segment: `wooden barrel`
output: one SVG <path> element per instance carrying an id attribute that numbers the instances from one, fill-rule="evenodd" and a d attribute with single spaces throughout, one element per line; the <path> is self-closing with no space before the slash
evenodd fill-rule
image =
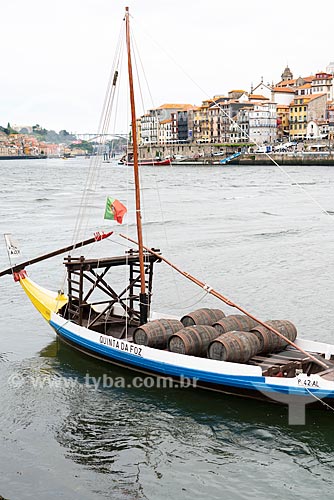
<path id="1" fill-rule="evenodd" d="M 205 356 L 207 351 L 208 346 L 212 340 L 216 338 L 219 334 L 216 329 L 211 326 L 205 325 L 196 325 L 184 328 L 182 330 L 171 336 L 168 342 L 168 346 L 169 350 L 176 353 L 197 356 Z"/>
<path id="2" fill-rule="evenodd" d="M 134 332 L 133 337 L 134 342 L 137 344 L 143 345 L 160 349 L 167 349 L 168 340 L 171 336 L 171 335 L 180 330 L 183 329 L 183 325 L 179 320 L 171 319 L 160 319 L 158 320 L 154 320 L 138 327 Z"/>
<path id="3" fill-rule="evenodd" d="M 202 308 L 189 313 L 181 318 L 181 321 L 185 328 L 186 327 L 196 325 L 205 325 L 212 326 L 216 322 L 221 319 L 225 317 L 224 311 L 217 309 Z"/>
<path id="4" fill-rule="evenodd" d="M 251 332 L 255 334 L 260 341 L 261 345 L 261 353 L 266 354 L 264 353 L 278 352 L 284 349 L 289 344 L 286 342 L 277 335 L 266 328 L 260 325 L 251 329 Z M 297 331 L 295 326 L 290 321 L 286 320 L 269 320 L 265 322 L 271 326 L 290 340 L 293 341 L 297 338 Z"/>
<path id="5" fill-rule="evenodd" d="M 232 331 L 250 331 L 254 327 L 255 327 L 259 324 L 254 320 L 245 315 L 238 314 L 234 315 L 229 315 L 221 319 L 212 325 L 217 329 L 220 334 L 226 333 Z"/>
<path id="6" fill-rule="evenodd" d="M 261 345 L 260 341 L 254 333 L 238 331 L 232 331 L 221 335 L 210 343 L 208 349 L 208 356 L 210 359 L 235 362 L 244 363 L 248 361 L 251 357 L 255 355 L 260 351 Z"/>

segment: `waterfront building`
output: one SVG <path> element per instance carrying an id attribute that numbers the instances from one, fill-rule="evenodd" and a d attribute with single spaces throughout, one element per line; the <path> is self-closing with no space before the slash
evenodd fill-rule
<path id="1" fill-rule="evenodd" d="M 193 106 L 189 104 L 177 104 L 169 103 L 159 106 L 158 108 L 150 109 L 147 114 L 146 114 L 141 117 L 141 137 L 142 139 L 141 144 L 146 145 L 153 144 L 157 144 L 159 141 L 160 134 L 159 130 L 161 122 L 172 119 L 172 114 L 174 115 L 180 110 L 187 109 Z M 174 125 L 173 129 L 174 139 L 172 140 L 177 140 L 177 117 L 175 116 L 173 117 Z"/>
<path id="2" fill-rule="evenodd" d="M 251 101 L 245 102 L 237 100 L 229 100 L 231 101 L 223 102 L 220 104 L 222 111 L 221 121 L 220 126 L 220 142 L 225 143 L 231 142 L 231 133 L 234 142 L 238 142 L 244 135 L 241 130 L 237 128 L 235 123 L 239 121 L 233 119 L 235 118 L 241 109 L 246 107 L 251 108 L 255 105 Z M 236 137 L 237 132 L 238 130 L 239 138 Z M 231 126 L 232 122 L 233 124 L 232 128 Z M 231 121 L 234 120 L 234 122 Z"/>
<path id="3" fill-rule="evenodd" d="M 305 96 L 310 95 L 313 93 L 312 90 L 312 83 L 306 83 L 297 87 L 296 88 L 295 94 L 301 96 Z"/>
<path id="4" fill-rule="evenodd" d="M 334 104 L 332 101 L 328 106 L 327 110 L 328 130 L 328 135 L 329 147 L 330 149 L 334 149 Z"/>
<path id="5" fill-rule="evenodd" d="M 201 106 L 199 106 L 194 109 L 193 116 L 193 142 L 198 143 L 202 142 L 201 141 L 201 125 L 200 127 L 201 119 Z"/>
<path id="6" fill-rule="evenodd" d="M 148 145 L 153 144 L 157 144 L 158 140 L 158 118 L 156 114 L 154 109 L 141 117 L 141 144 Z"/>
<path id="7" fill-rule="evenodd" d="M 136 120 L 136 124 L 137 140 L 138 144 L 141 144 L 142 140 L 141 133 L 141 118 L 137 118 Z"/>
<path id="8" fill-rule="evenodd" d="M 224 103 L 229 102 L 230 97 L 220 96 L 215 96 L 212 103 L 208 110 L 208 115 L 210 126 L 210 143 L 221 143 L 222 141 L 221 130 L 222 120 L 224 112 L 221 105 Z M 229 95 L 232 93 L 230 91 Z"/>
<path id="9" fill-rule="evenodd" d="M 192 140 L 192 128 L 193 127 L 189 128 L 190 119 L 190 109 L 186 110 L 185 109 L 177 112 L 177 136 L 178 142 L 186 143 L 187 142 L 191 142 Z"/>
<path id="10" fill-rule="evenodd" d="M 220 143 L 221 141 L 220 134 L 221 128 L 222 110 L 219 103 L 215 101 L 212 105 L 208 110 L 208 115 L 210 123 L 210 130 L 211 134 L 210 141 L 212 143 Z"/>
<path id="11" fill-rule="evenodd" d="M 254 103 L 254 108 L 249 111 L 249 140 L 259 145 L 266 143 L 274 143 L 277 139 L 277 107 L 276 103 L 270 102 Z"/>
<path id="12" fill-rule="evenodd" d="M 199 111 L 199 107 L 197 106 L 192 106 L 187 112 L 187 125 L 189 142 L 196 142 L 195 124 L 195 120 L 197 120 L 197 114 Z"/>
<path id="13" fill-rule="evenodd" d="M 161 121 L 159 125 L 159 144 L 163 144 L 161 145 L 167 144 L 173 142 L 172 135 L 172 119 L 168 119 Z"/>
<path id="14" fill-rule="evenodd" d="M 323 139 L 328 137 L 329 127 L 328 121 L 326 120 L 309 120 L 306 126 L 306 139 Z"/>
<path id="15" fill-rule="evenodd" d="M 204 143 L 210 143 L 211 141 L 211 123 L 210 123 L 208 111 L 210 106 L 211 106 L 213 101 L 210 99 L 203 101 L 201 107 L 200 105 L 199 120 L 199 124 L 200 134 L 199 141 L 197 142 Z"/>
<path id="16" fill-rule="evenodd" d="M 271 90 L 271 96 L 270 100 L 278 105 L 289 105 L 295 94 L 295 92 L 294 88 L 287 86 L 288 87 L 283 87 L 273 86 Z"/>
<path id="17" fill-rule="evenodd" d="M 282 141 L 289 136 L 289 105 L 281 104 L 277 104 L 277 140 L 282 139 Z"/>
<path id="18" fill-rule="evenodd" d="M 289 131 L 290 139 L 292 140 L 305 139 L 307 135 L 307 123 L 311 121 L 321 122 L 326 119 L 326 114 L 327 94 L 314 94 L 316 95 L 302 96 L 296 96 L 289 107 L 289 120 L 290 124 Z"/>
<path id="19" fill-rule="evenodd" d="M 176 111 L 171 113 L 171 141 L 174 142 L 178 142 L 178 123 L 177 114 L 178 112 Z"/>
<path id="20" fill-rule="evenodd" d="M 315 76 L 311 84 L 312 92 L 312 94 L 315 94 L 326 93 L 327 97 L 327 100 L 332 101 L 334 97 L 333 94 L 333 75 L 325 72 L 320 72 L 315 74 Z"/>
<path id="21" fill-rule="evenodd" d="M 254 109 L 254 105 L 250 104 L 241 108 L 238 112 L 235 119 L 237 126 L 232 127 L 231 134 L 231 142 L 240 142 L 249 143 L 249 115 L 250 111 Z"/>
<path id="22" fill-rule="evenodd" d="M 208 111 L 211 104 L 212 104 L 213 100 L 209 99 L 203 101 L 201 106 L 197 107 L 193 110 L 193 141 L 197 143 L 211 143 L 211 125 L 209 121 L 209 115 Z"/>

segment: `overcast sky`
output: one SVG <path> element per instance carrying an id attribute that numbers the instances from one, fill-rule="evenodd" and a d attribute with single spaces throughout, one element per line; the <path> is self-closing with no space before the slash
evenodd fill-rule
<path id="1" fill-rule="evenodd" d="M 83 133 L 97 130 L 105 90 L 125 7 L 129 4 L 135 36 L 155 107 L 167 101 L 198 104 L 204 99 L 215 94 L 225 94 L 232 89 L 250 90 L 251 84 L 257 85 L 263 76 L 264 82 L 278 82 L 287 63 L 296 77 L 309 75 L 325 68 L 334 57 L 333 32 L 333 6 L 330 0 L 311 5 L 303 0 L 282 0 L 275 2 L 260 0 L 230 2 L 217 0 L 2 0 L 0 23 L 1 39 L 0 125 L 13 124 L 32 125 L 37 123 L 49 129 L 59 130 L 64 128 L 72 132 Z M 120 100 L 118 108 L 122 117 L 116 127 L 126 129 L 126 106 L 124 100 Z M 143 78 L 144 107 L 152 108 L 152 101 L 148 96 Z M 143 113 L 142 106 L 138 105 L 138 115 Z"/>

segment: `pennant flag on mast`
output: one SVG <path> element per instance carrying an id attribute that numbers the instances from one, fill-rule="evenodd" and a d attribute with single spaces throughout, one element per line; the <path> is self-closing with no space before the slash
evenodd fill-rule
<path id="1" fill-rule="evenodd" d="M 8 256 L 10 264 L 11 267 L 17 264 L 19 260 L 21 257 L 21 251 L 18 244 L 14 239 L 10 233 L 5 233 L 4 236 Z"/>
<path id="2" fill-rule="evenodd" d="M 111 197 L 108 197 L 107 199 L 104 217 L 104 219 L 115 220 L 119 223 L 122 224 L 124 215 L 127 213 L 127 209 L 120 201 L 115 199 Z"/>
<path id="3" fill-rule="evenodd" d="M 10 259 L 15 260 L 16 258 L 21 256 L 21 252 L 18 243 L 15 241 L 10 233 L 5 233 L 4 236 L 6 244 L 8 255 Z"/>

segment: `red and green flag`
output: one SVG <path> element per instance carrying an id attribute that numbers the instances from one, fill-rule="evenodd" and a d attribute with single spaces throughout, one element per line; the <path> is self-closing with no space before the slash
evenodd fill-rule
<path id="1" fill-rule="evenodd" d="M 104 219 L 115 220 L 119 223 L 122 224 L 124 215 L 127 213 L 127 208 L 118 200 L 111 197 L 108 197 L 107 199 L 104 217 Z"/>

